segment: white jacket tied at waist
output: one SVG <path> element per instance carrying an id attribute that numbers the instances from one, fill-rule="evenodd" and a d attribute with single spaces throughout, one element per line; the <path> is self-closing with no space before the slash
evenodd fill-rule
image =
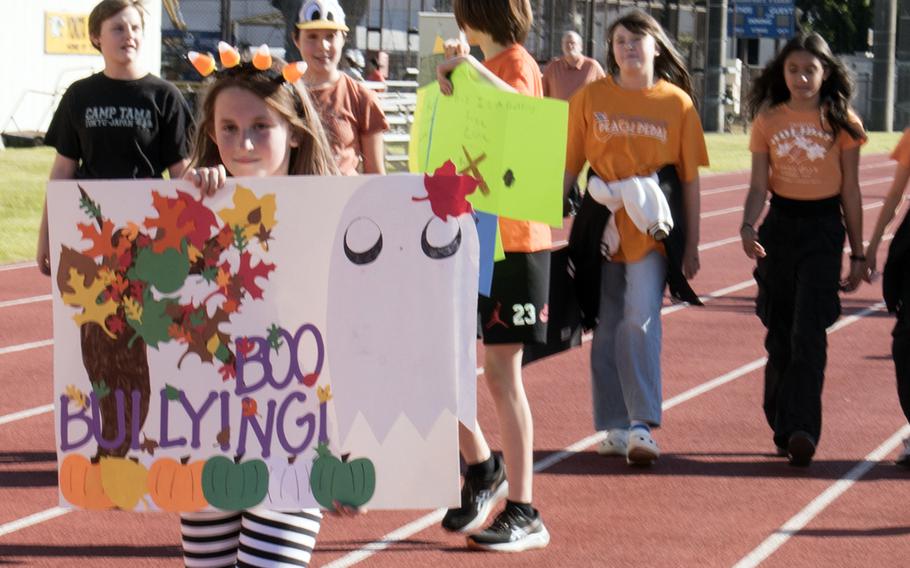
<path id="1" fill-rule="evenodd" d="M 610 182 L 606 182 L 597 176 L 591 176 L 588 182 L 587 189 L 593 199 L 606 207 L 613 213 L 624 208 L 635 226 L 642 232 L 650 235 L 658 240 L 662 240 L 668 236 L 674 225 L 669 205 L 659 185 L 657 173 L 650 176 L 632 177 Z M 619 247 L 620 240 L 613 215 L 611 215 L 604 232 L 603 240 L 609 257 L 615 254 Z"/>

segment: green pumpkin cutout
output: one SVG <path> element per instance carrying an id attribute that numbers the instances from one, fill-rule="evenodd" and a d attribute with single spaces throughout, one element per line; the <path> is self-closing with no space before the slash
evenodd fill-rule
<path id="1" fill-rule="evenodd" d="M 267 494 L 269 486 L 268 467 L 264 461 L 257 459 L 241 463 L 241 456 L 237 456 L 234 462 L 223 456 L 217 456 L 209 459 L 204 465 L 202 475 L 202 484 L 203 494 L 210 505 L 219 509 L 229 511 L 247 509 L 259 504 Z"/>
<path id="2" fill-rule="evenodd" d="M 340 459 L 332 455 L 326 443 L 320 443 L 317 449 L 318 456 L 314 461 L 313 467 L 310 475 L 310 484 L 314 497 L 319 504 L 329 510 L 333 510 L 335 501 L 353 507 L 360 507 L 364 505 L 372 498 L 375 488 L 376 481 L 375 468 L 372 462 L 366 458 L 360 458 L 347 462 L 347 455 Z"/>

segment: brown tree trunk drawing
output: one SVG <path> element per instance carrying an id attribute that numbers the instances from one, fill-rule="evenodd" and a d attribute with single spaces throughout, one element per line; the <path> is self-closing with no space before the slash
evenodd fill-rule
<path id="1" fill-rule="evenodd" d="M 132 346 L 127 346 L 132 336 L 128 333 L 120 333 L 117 339 L 110 338 L 100 326 L 94 323 L 88 323 L 81 326 L 80 332 L 83 363 L 91 381 L 95 383 L 103 381 L 111 391 L 98 401 L 102 424 L 101 435 L 104 440 L 113 441 L 119 437 L 118 424 L 118 412 L 115 394 L 119 388 L 124 395 L 125 428 L 126 432 L 123 441 L 117 447 L 109 449 L 103 448 L 99 443 L 98 456 L 124 457 L 132 446 L 133 416 L 132 391 L 140 392 L 139 424 L 135 428 L 135 432 L 140 432 L 147 416 L 150 396 L 150 386 L 149 369 L 145 343 L 140 337 L 134 340 Z"/>

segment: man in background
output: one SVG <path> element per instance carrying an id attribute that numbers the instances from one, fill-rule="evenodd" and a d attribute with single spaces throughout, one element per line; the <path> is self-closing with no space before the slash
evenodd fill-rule
<path id="1" fill-rule="evenodd" d="M 562 45 L 563 57 L 555 58 L 547 65 L 543 75 L 544 96 L 567 100 L 581 87 L 605 76 L 604 70 L 597 61 L 582 54 L 582 40 L 579 34 L 574 31 L 566 31 L 562 37 Z"/>

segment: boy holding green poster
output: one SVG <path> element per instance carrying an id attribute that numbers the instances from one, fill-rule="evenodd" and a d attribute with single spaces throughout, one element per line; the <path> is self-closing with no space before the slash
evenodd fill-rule
<path id="1" fill-rule="evenodd" d="M 471 533 L 482 526 L 491 511 L 500 500 L 507 497 L 506 507 L 487 529 L 467 537 L 468 546 L 485 550 L 514 552 L 546 547 L 549 541 L 549 534 L 538 511 L 532 506 L 533 444 L 532 416 L 522 381 L 521 368 L 523 343 L 545 343 L 551 237 L 550 228 L 541 223 L 500 219 L 499 226 L 506 259 L 496 263 L 490 297 L 479 297 L 480 324 L 485 348 L 485 377 L 496 407 L 502 433 L 504 459 L 492 454 L 478 424 L 473 431 L 460 425 L 460 449 L 467 464 L 460 508 L 448 510 L 441 525 L 448 531 Z M 501 89 L 541 98 L 543 91 L 539 67 L 522 45 L 533 21 L 529 0 L 454 0 L 453 9 L 459 26 L 465 33 L 469 43 L 479 46 L 484 55 L 483 65 L 466 53 L 450 58 L 439 66 L 437 72 L 441 93 L 451 95 L 454 86 L 447 75 L 462 62 L 473 66 L 482 76 Z M 507 468 L 511 484 L 506 480 Z"/>

